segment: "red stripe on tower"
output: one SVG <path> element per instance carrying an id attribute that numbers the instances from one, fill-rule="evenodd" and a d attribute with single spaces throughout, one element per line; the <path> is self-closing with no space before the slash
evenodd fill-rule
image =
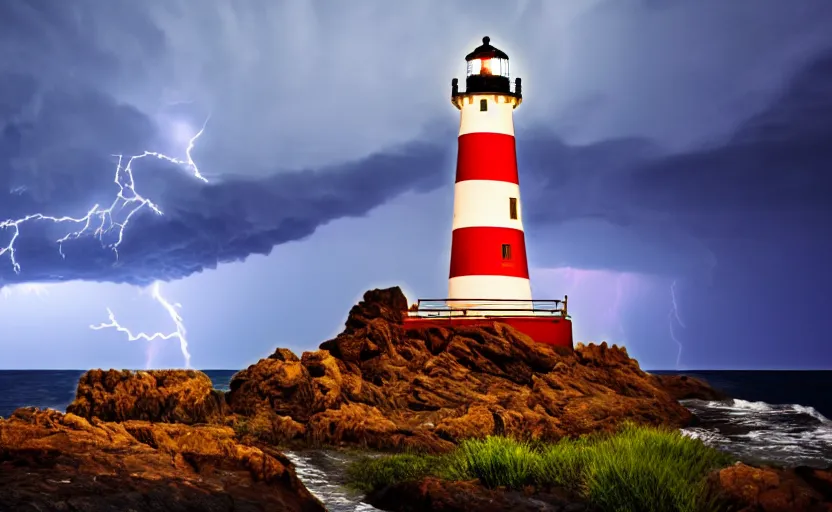
<path id="1" fill-rule="evenodd" d="M 512 134 L 487 133 L 469 133 L 458 136 L 458 155 L 456 175 L 456 182 L 471 180 L 485 180 L 502 181 L 515 184 L 519 183 L 516 158 L 515 139 Z"/>
<path id="2" fill-rule="evenodd" d="M 450 278 L 462 276 L 504 276 L 528 279 L 529 275 L 524 247 L 525 243 L 523 231 L 511 228 L 491 227 L 466 227 L 453 230 L 452 241 L 452 253 L 450 271 Z M 488 258 L 481 256 L 494 253 L 497 257 Z M 482 297 L 464 297 L 468 298 L 484 298 Z"/>

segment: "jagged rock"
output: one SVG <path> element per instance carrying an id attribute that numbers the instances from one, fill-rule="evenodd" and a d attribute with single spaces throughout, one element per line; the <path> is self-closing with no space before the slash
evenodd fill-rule
<path id="1" fill-rule="evenodd" d="M 832 468 L 825 470 L 802 467 L 791 469 L 757 468 L 738 463 L 713 473 L 709 480 L 712 490 L 726 500 L 726 506 L 740 512 L 790 512 L 794 511 L 809 512 L 832 512 Z"/>
<path id="2" fill-rule="evenodd" d="M 158 370 L 144 371 L 90 370 L 81 376 L 77 388 L 75 400 L 68 406 L 67 412 L 88 419 L 95 417 L 105 421 L 141 420 L 188 424 L 221 422 L 228 412 L 223 394 L 213 389 L 211 380 L 204 373 L 191 370 Z"/>
<path id="3" fill-rule="evenodd" d="M 214 511 L 257 511 L 276 510 L 302 512 L 324 512 L 324 508 L 299 481 L 289 460 L 277 452 L 238 444 L 231 428 L 219 426 L 196 426 L 140 421 L 104 422 L 95 417 L 90 421 L 74 414 L 25 408 L 17 410 L 9 419 L 0 420 L 0 510 L 31 511 L 141 511 L 145 512 Z"/>
<path id="4" fill-rule="evenodd" d="M 273 354 L 268 357 L 271 359 L 275 359 L 288 362 L 296 362 L 300 360 L 291 350 L 283 348 L 278 348 Z"/>
<path id="5" fill-rule="evenodd" d="M 294 420 L 288 416 L 282 416 L 267 408 L 261 408 L 249 416 L 236 416 L 230 422 L 241 441 L 254 444 L 265 443 L 266 445 L 277 446 L 284 445 L 295 440 L 303 438 L 306 432 L 306 426 Z"/>
<path id="6" fill-rule="evenodd" d="M 354 445 L 382 449 L 409 447 L 435 451 L 447 450 L 462 438 L 501 434 L 549 440 L 615 428 L 622 420 L 677 426 L 689 425 L 693 415 L 676 401 L 680 389 L 701 399 L 716 393 L 701 381 L 660 378 L 643 372 L 623 348 L 606 344 L 577 346 L 574 351 L 563 351 L 536 342 L 505 324 L 495 323 L 486 327 L 410 328 L 403 318 L 408 303 L 399 288 L 368 291 L 361 302 L 352 308 L 344 332 L 320 345 L 320 349 L 298 357 L 284 349 L 236 374 L 231 382 L 227 400 L 232 411 L 243 416 L 264 408 L 304 426 L 304 432 L 293 438 L 308 444 Z"/>

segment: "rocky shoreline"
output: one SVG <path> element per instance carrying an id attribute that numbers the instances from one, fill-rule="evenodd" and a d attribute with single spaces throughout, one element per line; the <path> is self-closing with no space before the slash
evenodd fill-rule
<path id="1" fill-rule="evenodd" d="M 578 345 L 573 352 L 538 344 L 502 323 L 483 328 L 407 329 L 402 319 L 408 303 L 398 288 L 369 291 L 351 311 L 343 333 L 299 357 L 283 348 L 234 375 L 227 394 L 214 390 L 208 377 L 199 371 L 87 371 L 78 382 L 76 397 L 65 413 L 20 409 L 7 419 L 0 419 L 0 510 L 267 510 L 312 511 L 325 508 L 299 481 L 292 464 L 279 450 L 324 447 L 440 453 L 452 450 L 462 439 L 498 435 L 548 442 L 589 433 L 614 431 L 623 421 L 683 428 L 696 420 L 678 399 L 720 400 L 727 397 L 695 378 L 648 375 L 620 346 Z M 778 470 L 737 465 L 716 472 L 709 481 L 741 510 L 832 510 L 832 472 L 816 470 Z M 485 489 L 475 482 L 446 482 L 428 479 L 369 495 L 370 502 L 387 510 L 463 510 L 475 502 L 480 510 L 589 510 L 572 498 L 530 490 L 524 493 Z M 488 508 L 485 503 L 502 503 L 504 508 Z M 562 508 L 539 508 L 548 501 Z"/>
<path id="2" fill-rule="evenodd" d="M 598 512 L 597 508 L 585 503 L 573 494 L 561 490 L 526 488 L 522 490 L 489 489 L 474 481 L 448 481 L 428 476 L 421 480 L 393 485 L 369 494 L 364 501 L 382 510 L 393 512 L 460 512 L 474 510 L 481 512 L 497 512 L 510 510 L 515 512 Z M 745 512 L 826 512 L 832 510 L 832 472 L 803 467 L 791 469 L 757 468 L 738 463 L 711 474 L 707 483 L 713 495 L 721 500 L 722 505 L 718 510 Z"/>
<path id="3" fill-rule="evenodd" d="M 10 418 L 0 421 L 0 511 L 159 511 L 281 510 L 303 512 L 325 511 L 323 505 L 309 493 L 297 477 L 289 460 L 278 451 L 241 444 L 235 440 L 235 432 L 229 427 L 209 425 L 194 426 L 131 420 L 119 423 L 85 419 L 74 414 L 23 408 L 16 411 Z"/>

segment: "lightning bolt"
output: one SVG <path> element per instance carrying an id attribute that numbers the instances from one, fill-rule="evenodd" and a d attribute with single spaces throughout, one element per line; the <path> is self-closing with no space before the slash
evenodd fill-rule
<path id="1" fill-rule="evenodd" d="M 669 330 L 672 339 L 678 346 L 678 350 L 676 362 L 676 369 L 679 369 L 683 347 L 682 343 L 674 331 L 674 321 L 685 330 L 686 326 L 680 317 L 679 312 L 676 294 L 676 288 L 677 280 L 673 280 L 670 287 L 671 301 L 672 306 L 668 314 Z"/>
<path id="2" fill-rule="evenodd" d="M 160 284 L 157 280 L 150 286 L 152 298 L 162 305 L 170 317 L 174 324 L 176 329 L 174 332 L 164 333 L 157 332 L 152 334 L 142 332 L 135 334 L 130 330 L 122 326 L 117 320 L 111 309 L 107 308 L 109 323 L 104 323 L 97 325 L 90 325 L 90 329 L 97 330 L 112 328 L 127 335 L 129 341 L 145 340 L 146 341 L 178 339 L 181 352 L 184 358 L 186 368 L 190 368 L 190 362 L 191 356 L 188 350 L 188 342 L 186 336 L 186 331 L 183 320 L 178 311 L 182 304 L 177 303 L 171 303 L 161 295 Z M 150 360 L 148 358 L 148 368 L 150 364 Z"/>
<path id="3" fill-rule="evenodd" d="M 204 122 L 202 127 L 189 141 L 185 160 L 172 157 L 158 152 L 146 151 L 142 154 L 131 156 L 124 165 L 124 155 L 112 155 L 118 158 L 114 180 L 119 189 L 118 193 L 108 208 L 95 204 L 83 217 L 57 216 L 35 213 L 16 219 L 10 219 L 0 222 L 0 230 L 12 230 L 12 236 L 7 246 L 0 246 L 0 257 L 8 254 L 13 270 L 19 275 L 22 265 L 17 261 L 15 243 L 20 234 L 21 226 L 30 221 L 46 220 L 56 223 L 82 224 L 81 228 L 67 234 L 56 241 L 59 253 L 64 259 L 63 244 L 68 241 L 92 233 L 105 247 L 104 235 L 115 231 L 115 241 L 106 246 L 113 250 L 118 260 L 118 248 L 121 244 L 129 222 L 136 213 L 146 207 L 158 215 L 164 214 L 157 205 L 137 192 L 133 175 L 133 162 L 149 157 L 153 157 L 183 166 L 190 170 L 195 178 L 207 183 L 207 179 L 202 174 L 190 154 L 197 140 L 204 132 L 210 116 Z M 127 208 L 127 214 L 121 222 L 114 221 L 114 214 Z"/>
<path id="4" fill-rule="evenodd" d="M 114 181 L 119 190 L 110 206 L 106 209 L 96 203 L 83 217 L 57 216 L 35 213 L 16 219 L 10 219 L 0 222 L 0 230 L 12 230 L 12 236 L 7 246 L 0 246 L 0 257 L 8 254 L 13 270 L 19 275 L 22 265 L 17 261 L 15 243 L 20 235 L 21 226 L 32 221 L 44 220 L 59 224 L 64 223 L 81 224 L 80 229 L 70 232 L 56 241 L 59 253 L 64 259 L 63 243 L 90 234 L 98 239 L 105 247 L 104 235 L 115 231 L 115 241 L 106 246 L 114 251 L 117 260 L 119 247 L 123 241 L 125 231 L 132 217 L 145 207 L 159 215 L 163 215 L 161 209 L 149 199 L 142 196 L 136 190 L 133 172 L 133 163 L 142 159 L 152 157 L 185 167 L 200 181 L 207 183 L 207 179 L 202 175 L 191 154 L 199 137 L 203 134 L 211 115 L 209 115 L 198 132 L 191 138 L 185 152 L 186 160 L 179 159 L 158 152 L 148 151 L 130 157 L 125 164 L 123 155 L 112 155 L 118 158 Z M 107 307 L 110 323 L 89 326 L 95 330 L 110 328 L 126 333 L 131 341 L 142 339 L 151 342 L 157 339 L 167 340 L 177 338 L 185 361 L 186 367 L 190 368 L 190 355 L 183 320 L 176 308 L 182 308 L 180 304 L 172 304 L 162 296 L 159 283 L 155 282 L 151 287 L 152 297 L 163 306 L 176 326 L 176 331 L 168 334 L 158 333 L 151 334 L 141 333 L 135 334 L 120 325 L 111 310 Z M 126 209 L 127 213 L 121 222 L 114 220 L 114 215 Z M 16 189 L 12 192 L 21 193 L 26 189 Z"/>

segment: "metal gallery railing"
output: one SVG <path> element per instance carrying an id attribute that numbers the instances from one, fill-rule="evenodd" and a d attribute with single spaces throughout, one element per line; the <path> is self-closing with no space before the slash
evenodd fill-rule
<path id="1" fill-rule="evenodd" d="M 481 317 L 518 315 L 568 317 L 567 306 L 568 296 L 564 296 L 564 299 L 544 300 L 488 299 L 419 299 L 408 311 L 408 317 Z"/>

